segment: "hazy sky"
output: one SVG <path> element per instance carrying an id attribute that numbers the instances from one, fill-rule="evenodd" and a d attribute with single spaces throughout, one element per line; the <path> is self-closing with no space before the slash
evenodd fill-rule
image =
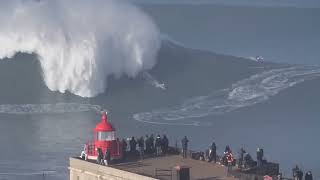
<path id="1" fill-rule="evenodd" d="M 194 4 L 201 3 L 210 3 L 217 4 L 236 5 L 242 5 L 263 6 L 280 6 L 301 7 L 320 7 L 320 0 L 132 0 L 130 1 L 145 3 L 196 3 Z"/>

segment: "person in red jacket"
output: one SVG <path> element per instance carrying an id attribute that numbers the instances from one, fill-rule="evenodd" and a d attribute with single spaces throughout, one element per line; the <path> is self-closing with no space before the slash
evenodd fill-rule
<path id="1" fill-rule="evenodd" d="M 231 172 L 233 164 L 234 158 L 232 153 L 231 150 L 230 151 L 226 153 L 227 167 L 227 173 L 228 177 Z"/>

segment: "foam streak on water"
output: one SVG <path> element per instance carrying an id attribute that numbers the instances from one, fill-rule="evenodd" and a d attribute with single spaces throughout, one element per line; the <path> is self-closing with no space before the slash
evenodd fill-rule
<path id="1" fill-rule="evenodd" d="M 99 112 L 103 109 L 98 105 L 85 104 L 69 103 L 58 103 L 56 104 L 1 104 L 0 107 L 0 113 L 11 114 L 49 114 L 64 113 L 81 112 L 85 112 L 92 111 Z"/>
<path id="2" fill-rule="evenodd" d="M 142 122 L 158 124 L 185 125 L 201 125 L 201 122 L 194 121 L 194 119 L 212 115 L 218 115 L 230 112 L 243 107 L 251 106 L 255 104 L 263 102 L 282 91 L 304 81 L 320 77 L 320 68 L 316 67 L 310 67 L 292 66 L 283 68 L 267 70 L 261 73 L 255 74 L 248 78 L 239 81 L 235 83 L 229 88 L 216 91 L 208 95 L 195 97 L 187 100 L 180 105 L 170 108 L 161 109 L 148 112 L 137 113 L 133 115 L 133 118 L 138 121 Z"/>

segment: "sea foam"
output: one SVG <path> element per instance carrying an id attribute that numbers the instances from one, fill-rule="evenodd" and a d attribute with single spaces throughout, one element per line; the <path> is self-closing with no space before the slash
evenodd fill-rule
<path id="1" fill-rule="evenodd" d="M 231 87 L 214 91 L 208 95 L 198 96 L 185 100 L 183 103 L 169 108 L 155 109 L 149 112 L 141 112 L 133 115 L 133 119 L 141 122 L 155 124 L 178 125 L 191 125 L 196 126 L 203 125 L 207 126 L 208 124 L 199 121 L 200 118 L 208 116 L 225 114 L 236 110 L 240 108 L 252 106 L 256 104 L 264 102 L 281 92 L 302 82 L 318 78 L 320 77 L 320 67 L 298 66 L 292 65 L 292 66 L 277 68 L 266 70 L 234 83 Z"/>
<path id="2" fill-rule="evenodd" d="M 55 104 L 1 104 L 0 107 L 0 113 L 9 114 L 22 114 L 20 115 L 29 114 L 60 114 L 65 113 L 84 112 L 90 112 L 88 111 L 99 113 L 102 111 L 107 111 L 98 105 L 87 104 L 69 103 L 57 103 Z"/>
<path id="3" fill-rule="evenodd" d="M 161 40 L 159 31 L 157 27 L 150 18 L 135 6 L 123 1 L 109 0 L 43 0 L 39 1 L 15 0 L 2 0 L 0 8 L 0 59 L 13 57 L 17 52 L 29 53 L 33 53 L 37 55 L 41 66 L 44 80 L 47 87 L 51 90 L 63 93 L 67 91 L 83 97 L 92 97 L 104 92 L 107 86 L 106 77 L 112 75 L 116 77 L 120 77 L 124 75 L 131 77 L 135 77 L 141 71 L 150 69 L 156 64 L 156 56 L 161 44 Z"/>

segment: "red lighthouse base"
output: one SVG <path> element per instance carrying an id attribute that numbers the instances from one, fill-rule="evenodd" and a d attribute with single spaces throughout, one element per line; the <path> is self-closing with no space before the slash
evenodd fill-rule
<path id="1" fill-rule="evenodd" d="M 122 150 L 122 143 L 117 139 L 115 139 L 115 130 L 111 124 L 107 121 L 107 113 L 102 112 L 102 115 L 101 122 L 97 124 L 95 129 L 94 130 L 94 141 L 88 142 L 85 146 L 85 150 L 88 159 L 97 159 L 98 154 L 97 149 L 100 148 L 104 154 L 105 154 L 108 149 L 110 152 L 111 159 L 120 159 L 123 157 Z"/>

